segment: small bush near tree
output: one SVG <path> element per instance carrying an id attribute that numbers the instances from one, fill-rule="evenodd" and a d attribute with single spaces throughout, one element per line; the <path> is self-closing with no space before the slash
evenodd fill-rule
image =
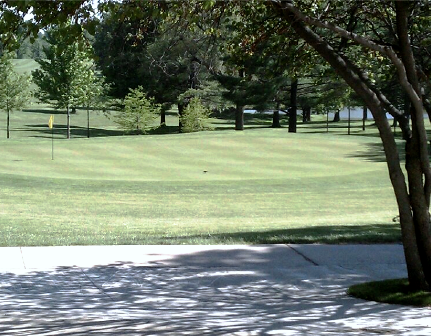
<path id="1" fill-rule="evenodd" d="M 180 118 L 182 125 L 182 132 L 186 133 L 202 131 L 207 130 L 214 130 L 209 121 L 210 117 L 211 111 L 203 105 L 200 99 L 194 96 L 190 101 Z"/>
<path id="2" fill-rule="evenodd" d="M 154 98 L 147 98 L 142 86 L 135 89 L 130 89 L 130 93 L 124 98 L 124 110 L 119 113 L 115 121 L 120 127 L 129 132 L 145 133 L 148 131 L 157 127 L 155 121 L 159 116 L 161 112 L 161 105 L 154 103 Z"/>

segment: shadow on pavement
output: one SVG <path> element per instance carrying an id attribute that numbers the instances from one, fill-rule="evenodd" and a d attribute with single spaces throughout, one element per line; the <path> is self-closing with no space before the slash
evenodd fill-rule
<path id="1" fill-rule="evenodd" d="M 48 271 L 30 271 L 0 273 L 0 297 L 1 315 L 0 335 L 211 335 L 375 335 L 379 334 L 402 335 L 429 335 L 431 326 L 425 324 L 424 316 L 431 319 L 430 310 L 406 308 L 357 300 L 347 296 L 344 291 L 351 284 L 381 277 L 403 275 L 403 268 L 394 264 L 383 272 L 381 265 L 366 265 L 361 269 L 293 264 L 288 267 L 274 260 L 276 249 L 271 248 L 257 254 L 240 248 L 227 254 L 212 250 L 174 257 L 170 266 L 161 266 L 157 263 L 144 266 L 127 262 L 83 268 L 75 267 L 61 267 Z M 259 262 L 241 264 L 247 256 Z"/>

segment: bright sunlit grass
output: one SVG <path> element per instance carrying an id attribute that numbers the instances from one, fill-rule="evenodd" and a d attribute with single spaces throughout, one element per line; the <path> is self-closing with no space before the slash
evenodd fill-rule
<path id="1" fill-rule="evenodd" d="M 174 112 L 169 115 L 166 128 L 145 136 L 127 136 L 103 113 L 91 112 L 91 139 L 86 138 L 86 111 L 79 111 L 72 115 L 72 140 L 65 140 L 66 117 L 63 112 L 36 103 L 21 112 L 13 112 L 11 122 L 11 139 L 6 139 L 5 114 L 0 114 L 0 246 L 37 245 L 161 244 L 306 243 L 390 242 L 399 241 L 400 234 L 398 224 L 393 222 L 397 209 L 376 130 L 369 125 L 365 133 L 355 128 L 354 135 L 348 136 L 344 128 L 333 128 L 328 135 L 321 123 L 300 125 L 297 134 L 288 133 L 286 129 L 268 129 L 268 116 L 247 116 L 245 132 L 234 132 L 231 120 L 221 119 L 214 120 L 217 131 L 192 134 L 176 134 L 178 119 Z M 55 114 L 53 135 L 47 126 L 50 114 Z M 22 72 L 35 66 L 24 61 L 18 64 Z M 51 157 L 52 134 L 54 139 L 54 161 Z"/>
<path id="2" fill-rule="evenodd" d="M 337 136 L 288 134 L 285 130 L 262 129 L 243 132 L 223 131 L 184 135 L 140 136 L 88 139 L 56 140 L 54 144 L 55 159 L 51 160 L 51 139 L 25 139 L 1 141 L 2 159 L 0 163 L 0 226 L 2 233 L 0 245 L 138 244 L 219 243 L 340 242 L 377 242 L 398 241 L 399 235 L 398 225 L 391 220 L 397 213 L 385 165 L 377 151 L 377 141 L 366 138 L 350 138 Z"/>

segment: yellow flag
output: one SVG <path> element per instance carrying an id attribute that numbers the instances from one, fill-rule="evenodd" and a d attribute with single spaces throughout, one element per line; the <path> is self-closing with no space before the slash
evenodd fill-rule
<path id="1" fill-rule="evenodd" d="M 54 116 L 52 114 L 49 119 L 48 125 L 51 130 L 53 127 L 54 120 Z"/>

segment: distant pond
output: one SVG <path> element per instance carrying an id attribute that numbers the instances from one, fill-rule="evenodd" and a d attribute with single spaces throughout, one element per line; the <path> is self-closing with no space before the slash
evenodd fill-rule
<path id="1" fill-rule="evenodd" d="M 350 119 L 353 120 L 362 120 L 363 116 L 363 108 L 361 107 L 352 107 L 350 111 Z M 349 119 L 349 115 L 348 108 L 345 108 L 340 111 L 340 116 L 341 120 L 347 120 Z M 243 112 L 249 114 L 257 113 L 257 111 L 252 109 L 248 109 Z M 368 109 L 367 114 L 367 119 L 369 120 L 373 120 L 373 119 L 372 115 Z M 329 115 L 329 120 L 333 120 L 335 112 L 330 112 Z M 388 119 L 393 119 L 393 118 L 389 113 L 386 114 Z M 274 112 L 272 111 L 266 111 L 263 113 L 267 114 L 271 114 Z M 297 114 L 300 115 L 302 114 L 302 110 L 298 110 Z M 280 111 L 280 112 L 282 116 L 285 112 Z M 425 113 L 424 117 L 428 119 L 428 117 Z"/>

